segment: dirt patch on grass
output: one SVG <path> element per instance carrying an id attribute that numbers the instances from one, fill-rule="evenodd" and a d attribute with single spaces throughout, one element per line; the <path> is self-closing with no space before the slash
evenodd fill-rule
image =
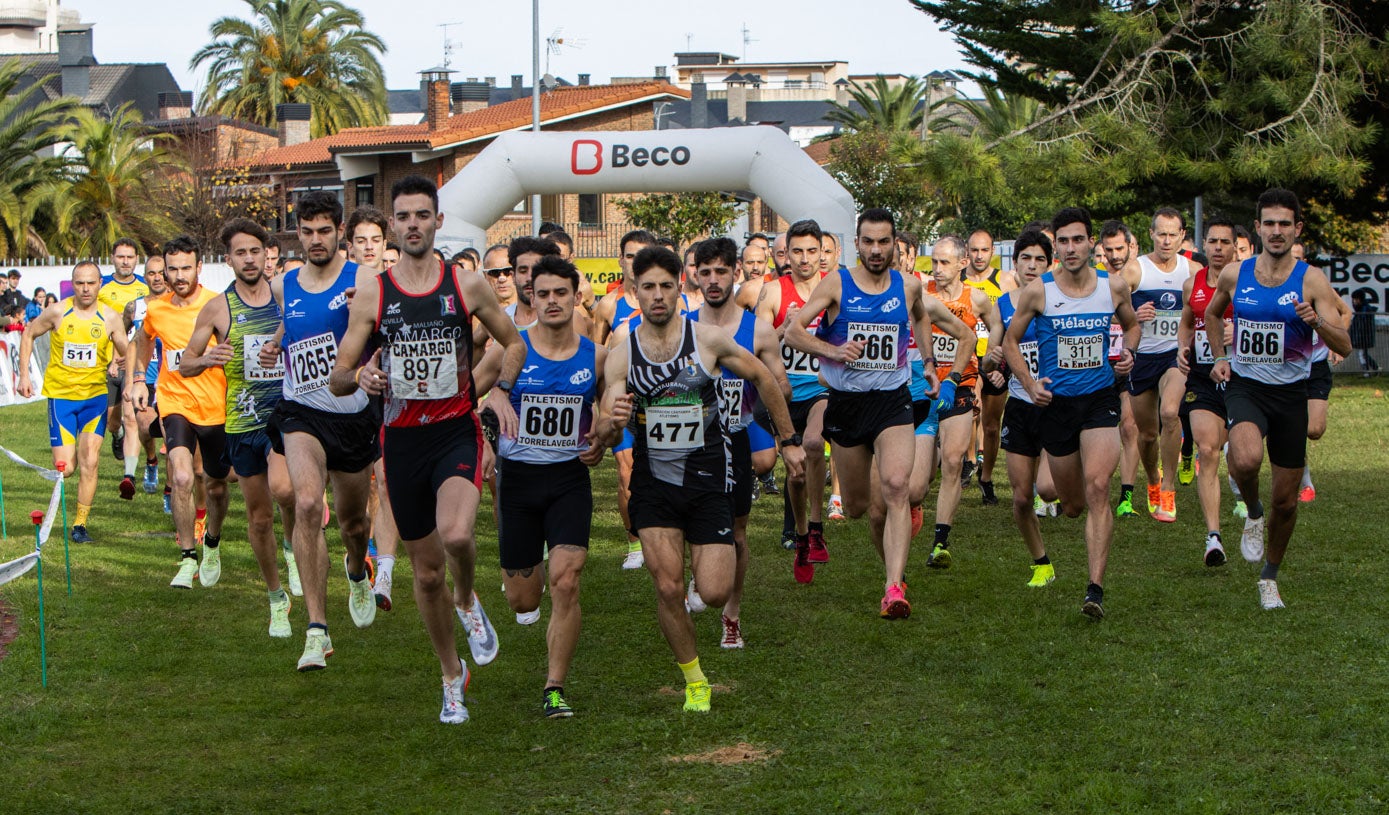
<path id="1" fill-rule="evenodd" d="M 16 616 L 8 605 L 0 599 L 0 662 L 7 656 L 7 645 L 17 638 L 19 631 Z"/>
<path id="2" fill-rule="evenodd" d="M 702 753 L 669 757 L 668 761 L 675 763 L 710 764 L 722 766 L 732 766 L 764 762 L 782 754 L 780 750 L 766 750 L 741 742 L 733 746 L 719 748 Z"/>

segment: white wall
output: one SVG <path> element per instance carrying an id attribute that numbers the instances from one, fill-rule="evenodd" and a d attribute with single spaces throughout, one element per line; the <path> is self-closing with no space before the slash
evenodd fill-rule
<path id="1" fill-rule="evenodd" d="M 32 297 L 35 287 L 42 287 L 47 291 L 57 294 L 61 283 L 70 281 L 72 270 L 70 266 L 49 266 L 7 267 L 0 266 L 0 273 L 7 273 L 10 268 L 18 268 L 21 274 L 20 288 L 25 297 Z M 203 285 L 218 291 L 223 290 L 232 283 L 234 276 L 229 266 L 223 263 L 203 263 L 200 279 Z M 102 276 L 114 274 L 114 267 L 110 265 L 100 265 Z M 136 273 L 142 275 L 143 265 Z"/>

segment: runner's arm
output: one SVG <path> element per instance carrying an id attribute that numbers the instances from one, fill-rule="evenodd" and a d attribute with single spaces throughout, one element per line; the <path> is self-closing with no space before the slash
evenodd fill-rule
<path id="1" fill-rule="evenodd" d="M 1033 385 L 1031 372 L 1021 351 L 1020 343 L 1032 321 L 1040 312 L 1043 293 L 1041 284 L 1035 280 L 1015 295 L 1015 312 L 1003 340 L 1003 355 L 1011 374 L 1018 379 L 1024 389 L 1031 394 Z"/>
<path id="2" fill-rule="evenodd" d="M 1228 381 L 1230 377 L 1230 362 L 1231 344 L 1226 342 L 1223 316 L 1227 308 L 1231 305 L 1232 295 L 1237 284 L 1239 264 L 1233 263 L 1226 266 L 1221 273 L 1205 314 L 1205 329 L 1215 360 L 1211 373 L 1211 378 L 1218 383 Z"/>
<path id="3" fill-rule="evenodd" d="M 372 378 L 366 382 L 359 381 L 363 375 L 359 372 L 363 355 L 375 330 L 381 294 L 380 280 L 373 277 L 369 280 L 359 281 L 358 289 L 349 307 L 349 320 L 347 329 L 339 346 L 334 366 L 329 378 L 328 388 L 336 396 L 346 396 L 354 393 L 360 386 L 370 394 L 380 393 L 385 387 L 384 379 L 378 370 L 370 371 Z M 380 352 L 369 361 L 373 368 Z"/>
<path id="4" fill-rule="evenodd" d="M 1183 284 L 1182 301 L 1183 305 L 1177 333 L 1178 349 L 1177 361 L 1180 372 L 1184 374 L 1189 370 L 1191 362 L 1190 354 L 1194 342 L 1195 330 L 1195 316 L 1190 301 L 1195 276 L 1188 278 Z M 1205 274 L 1205 270 L 1201 270 L 1196 274 Z"/>
<path id="5" fill-rule="evenodd" d="M 780 307 L 781 285 L 769 286 L 764 282 L 760 287 L 754 309 L 755 316 L 774 328 L 773 330 L 779 341 L 783 338 L 789 323 L 789 319 L 779 326 L 775 326 L 775 319 Z"/>
<path id="6" fill-rule="evenodd" d="M 615 306 L 613 296 L 604 296 L 596 305 L 594 309 L 590 337 L 596 345 L 601 346 L 606 345 Z"/>
<path id="7" fill-rule="evenodd" d="M 792 391 L 780 353 L 780 344 L 770 324 L 759 319 L 755 321 L 754 340 L 755 354 L 772 375 L 785 400 L 790 402 Z"/>
<path id="8" fill-rule="evenodd" d="M 1123 330 L 1123 351 L 1119 361 L 1114 366 L 1114 372 L 1120 376 L 1127 375 L 1131 370 L 1136 359 L 1136 350 L 1140 341 L 1141 331 L 1140 323 L 1132 304 L 1126 283 L 1111 277 L 1110 283 L 1115 305 L 1115 317 Z"/>
<path id="9" fill-rule="evenodd" d="M 498 380 L 505 351 L 503 346 L 494 343 L 490 345 L 480 361 L 474 366 L 473 373 L 474 387 L 480 401 L 491 396 L 490 391 Z"/>
<path id="10" fill-rule="evenodd" d="M 624 343 L 608 350 L 603 369 L 604 388 L 600 408 L 602 419 L 594 424 L 598 429 L 595 434 L 606 446 L 613 446 L 619 442 L 632 413 L 633 403 L 631 395 L 627 392 L 626 381 L 628 362 L 628 344 Z"/>
<path id="11" fill-rule="evenodd" d="M 221 296 L 207 302 L 199 312 L 192 335 L 180 360 L 179 371 L 186 378 L 196 377 L 209 368 L 224 366 L 232 358 L 232 346 L 228 343 L 216 343 L 214 336 L 227 336 L 230 319 L 226 296 Z M 208 342 L 214 342 L 210 350 Z"/>
<path id="12" fill-rule="evenodd" d="M 117 353 L 122 357 L 126 356 L 129 346 L 127 335 L 127 329 L 124 325 L 122 318 L 111 311 L 106 317 L 105 329 Z"/>
<path id="13" fill-rule="evenodd" d="M 596 405 L 589 434 L 585 437 L 589 445 L 588 450 L 579 455 L 579 460 L 587 466 L 592 467 L 602 463 L 607 447 L 599 432 L 599 413 Z M 606 378 L 606 360 L 609 350 L 603 346 L 595 344 L 595 361 L 596 383 L 595 392 L 601 400 L 605 390 Z"/>
<path id="14" fill-rule="evenodd" d="M 465 303 L 469 304 L 471 310 L 492 336 L 497 344 L 503 347 L 503 356 L 498 381 L 514 383 L 524 365 L 527 354 L 527 345 L 513 323 L 502 308 L 490 286 L 483 277 L 476 275 L 467 275 L 457 280 Z M 500 434 L 510 437 L 515 437 L 518 420 L 509 399 L 502 399 L 490 405 L 498 420 Z"/>
<path id="15" fill-rule="evenodd" d="M 837 306 L 841 292 L 840 275 L 832 275 L 825 278 L 817 285 L 806 302 L 793 316 L 789 313 L 783 326 L 785 330 L 783 338 L 786 345 L 809 354 L 846 363 L 855 360 L 861 355 L 866 344 L 862 341 L 850 341 L 841 346 L 836 346 L 811 335 L 807 329 L 808 324 L 817 316 Z"/>
<path id="16" fill-rule="evenodd" d="M 717 360 L 716 365 L 721 365 L 740 378 L 752 382 L 758 390 L 759 397 L 769 412 L 789 478 L 799 479 L 804 471 L 805 451 L 800 445 L 786 444 L 795 434 L 786 401 L 770 369 L 758 358 L 744 349 L 725 331 L 695 323 L 696 335 L 701 344 L 705 343 Z M 781 368 L 780 363 L 774 363 L 776 368 Z"/>
<path id="17" fill-rule="evenodd" d="M 1310 325 L 1326 344 L 1330 351 L 1344 357 L 1352 353 L 1347 326 L 1349 322 L 1341 315 L 1345 309 L 1344 302 L 1338 297 L 1320 268 L 1308 268 L 1304 281 L 1304 300 L 1297 306 L 1299 316 Z"/>
<path id="18" fill-rule="evenodd" d="M 25 398 L 30 398 L 33 394 L 28 361 L 32 356 L 34 343 L 37 338 L 54 329 L 62 319 L 61 305 L 56 304 L 43 310 L 40 315 L 28 324 L 22 334 L 19 348 L 18 392 Z"/>

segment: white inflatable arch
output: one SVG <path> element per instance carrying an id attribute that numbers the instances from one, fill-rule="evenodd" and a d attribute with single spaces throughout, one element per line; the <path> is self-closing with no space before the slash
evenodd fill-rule
<path id="1" fill-rule="evenodd" d="M 440 209 L 446 216 L 436 242 L 453 248 L 486 246 L 486 228 L 514 209 L 518 202 L 533 194 L 652 192 L 751 191 L 789 220 L 815 219 L 825 231 L 844 237 L 853 234 L 857 208 L 852 196 L 783 132 L 769 125 L 731 128 L 617 132 L 509 132 L 498 137 L 440 189 Z"/>

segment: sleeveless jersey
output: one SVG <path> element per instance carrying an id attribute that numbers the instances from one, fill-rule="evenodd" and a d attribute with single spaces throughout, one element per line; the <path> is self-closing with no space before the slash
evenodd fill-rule
<path id="1" fill-rule="evenodd" d="M 428 293 L 414 294 L 403 291 L 394 279 L 393 271 L 380 274 L 381 288 L 376 337 L 383 349 L 381 361 L 389 383 L 384 395 L 384 424 L 388 427 L 419 427 L 468 416 L 474 411 L 476 400 L 471 370 L 472 354 L 471 319 L 456 279 L 456 268 L 440 261 L 439 280 Z"/>
<path id="2" fill-rule="evenodd" d="M 84 317 L 76 313 L 72 297 L 63 301 L 63 315 L 52 335 L 48 365 L 43 377 L 42 394 L 47 398 L 80 401 L 94 398 L 106 392 L 106 372 L 114 351 L 114 345 L 105 328 L 105 312 L 100 305 L 95 306 L 91 315 Z"/>
<path id="3" fill-rule="evenodd" d="M 118 315 L 123 314 L 125 306 L 133 300 L 142 299 L 148 296 L 150 292 L 146 283 L 139 275 L 135 275 L 130 281 L 123 283 L 119 281 L 113 276 L 103 276 L 101 286 L 98 292 L 98 301 L 112 310 Z"/>
<path id="4" fill-rule="evenodd" d="M 1045 299 L 1042 312 L 1034 320 L 1038 345 L 1038 374 L 1051 379 L 1048 389 L 1055 395 L 1070 397 L 1094 393 L 1114 386 L 1114 377 L 1106 352 L 1111 322 L 1114 312 L 1108 273 L 1096 271 L 1096 281 L 1093 291 L 1083 297 L 1071 297 L 1061 290 L 1052 272 L 1047 272 L 1042 276 Z"/>
<path id="5" fill-rule="evenodd" d="M 1151 301 L 1158 312 L 1153 321 L 1141 323 L 1141 335 L 1137 351 L 1144 354 L 1153 354 L 1173 351 L 1177 346 L 1177 330 L 1180 320 L 1182 288 L 1187 278 L 1191 276 L 1194 266 L 1185 256 L 1176 255 L 1173 272 L 1163 273 L 1146 254 L 1138 258 L 1141 274 L 1139 286 L 1132 292 L 1132 304 L 1135 309 Z"/>
<path id="6" fill-rule="evenodd" d="M 741 432 L 753 422 L 753 414 L 759 402 L 759 395 L 755 385 L 735 375 L 725 367 L 721 367 L 721 376 L 717 383 L 720 415 L 729 433 Z M 755 356 L 755 334 L 756 318 L 753 313 L 743 309 L 738 327 L 734 334 L 735 343 Z M 695 310 L 689 318 L 694 321 L 699 321 L 699 311 Z"/>
<path id="7" fill-rule="evenodd" d="M 995 305 L 1003 294 L 999 281 L 999 270 L 991 269 L 988 275 L 981 280 L 971 280 L 966 273 L 963 280 L 966 285 L 984 292 Z M 990 336 L 987 324 L 982 320 L 978 320 L 975 325 L 976 339 L 976 356 L 981 357 L 987 354 Z"/>
<path id="8" fill-rule="evenodd" d="M 227 433 L 245 433 L 263 428 L 282 394 L 284 370 L 282 364 L 273 369 L 263 368 L 259 362 L 260 347 L 272 338 L 281 320 L 281 309 L 272 296 L 266 306 L 254 307 L 246 304 L 237 293 L 234 286 L 225 293 L 229 312 L 229 329 L 227 337 L 221 340 L 232 344 L 232 359 L 223 367 L 227 383 L 225 406 L 226 416 L 225 428 Z"/>
<path id="9" fill-rule="evenodd" d="M 972 287 L 964 287 L 958 298 L 953 300 L 946 300 L 943 294 L 938 291 L 934 281 L 928 281 L 927 286 L 927 294 L 941 300 L 951 313 L 976 332 L 977 338 L 980 327 L 984 329 L 984 341 L 987 347 L 988 334 L 986 325 L 974 312 L 972 302 Z M 956 354 L 958 340 L 938 326 L 932 325 L 932 344 L 938 375 L 942 380 L 950 375 Z M 961 374 L 961 387 L 972 387 L 977 380 L 978 370 L 977 355 L 970 355 Z"/>
<path id="10" fill-rule="evenodd" d="M 360 389 L 347 396 L 335 396 L 327 389 L 328 378 L 336 362 L 338 346 L 346 332 L 349 316 L 347 289 L 355 286 L 358 265 L 348 260 L 335 279 L 323 292 L 309 293 L 299 282 L 301 268 L 285 273 L 282 293 L 284 306 L 282 346 L 284 350 L 283 398 L 324 412 L 344 414 L 358 413 L 368 406 L 368 395 Z"/>
<path id="11" fill-rule="evenodd" d="M 816 356 L 794 349 L 782 342 L 780 349 L 783 363 L 792 391 L 792 401 L 797 402 L 812 399 L 827 392 L 820 380 L 820 360 Z M 789 305 L 804 307 L 805 301 L 796 289 L 794 275 L 789 274 L 777 280 L 781 290 L 781 302 L 773 321 L 773 328 L 780 328 L 785 322 Z M 806 328 L 813 333 L 818 332 L 824 315 L 817 315 Z"/>
<path id="12" fill-rule="evenodd" d="M 161 340 L 163 347 L 163 367 L 159 373 L 156 385 L 156 397 L 162 415 L 181 415 L 191 423 L 202 426 L 222 425 L 225 421 L 226 381 L 224 371 L 217 367 L 209 368 L 196 377 L 184 378 L 179 369 L 183 353 L 193 333 L 197 317 L 205 304 L 221 295 L 200 285 L 189 302 L 182 306 L 173 304 L 175 293 L 171 291 L 147 303 L 147 310 L 142 329 L 148 338 Z"/>
<path id="13" fill-rule="evenodd" d="M 1274 287 L 1265 287 L 1255 276 L 1256 257 L 1241 262 L 1233 303 L 1234 339 L 1231 366 L 1236 374 L 1268 384 L 1289 384 L 1305 380 L 1310 374 L 1313 328 L 1296 315 L 1296 305 L 1301 302 L 1307 263 L 1298 261 L 1284 282 Z"/>
<path id="14" fill-rule="evenodd" d="M 528 330 L 520 333 L 528 346 L 525 364 L 510 393 L 510 401 L 518 417 L 518 429 L 515 439 L 503 436 L 499 440 L 499 455 L 504 459 L 536 464 L 546 464 L 572 460 L 590 448 L 586 438 L 592 428 L 592 408 L 597 395 L 597 378 L 594 373 L 596 348 L 591 339 L 580 337 L 578 350 L 566 360 L 552 360 L 539 354 L 534 347 Z"/>
<path id="15" fill-rule="evenodd" d="M 827 326 L 822 323 L 820 331 L 822 339 L 838 347 L 855 340 L 865 341 L 864 353 L 852 363 L 843 363 L 826 358 L 821 360 L 822 375 L 830 389 L 847 392 L 890 391 L 908 384 L 910 377 L 906 348 L 911 332 L 911 325 L 901 273 L 894 269 L 888 269 L 888 285 L 884 292 L 872 294 L 860 289 L 847 268 L 839 271 L 842 290 L 838 315 Z"/>
<path id="16" fill-rule="evenodd" d="M 505 307 L 504 311 L 513 324 L 516 324 L 516 315 L 519 304 L 519 301 Z M 518 330 L 523 331 L 532 327 L 538 323 L 538 318 L 527 325 L 523 326 L 517 325 Z"/>
<path id="17" fill-rule="evenodd" d="M 1215 357 L 1221 355 L 1213 352 L 1206 331 L 1205 314 L 1216 288 L 1208 283 L 1208 271 L 1203 269 L 1192 278 L 1193 282 L 1192 289 L 1188 301 L 1193 312 L 1195 333 L 1193 339 L 1192 364 L 1201 366 L 1207 369 L 1214 364 Z M 1224 317 L 1227 321 L 1233 317 L 1233 303 L 1226 309 Z"/>
<path id="18" fill-rule="evenodd" d="M 1037 322 L 1035 318 L 1029 325 L 1019 343 L 1020 350 L 1030 373 L 1034 380 L 1039 377 L 1039 348 L 1037 336 Z M 1011 322 L 1016 312 L 1016 296 L 1022 290 L 1016 289 L 1001 296 L 997 302 L 1005 331 L 1011 326 Z M 1009 395 L 1032 404 L 1031 397 L 1018 378 L 1010 373 L 1007 384 Z"/>
<path id="19" fill-rule="evenodd" d="M 634 468 L 644 469 L 655 479 L 683 488 L 727 493 L 732 489 L 733 477 L 729 437 L 719 414 L 717 374 L 710 372 L 699 354 L 693 323 L 687 318 L 681 320 L 681 342 L 675 355 L 666 362 L 654 362 L 643 352 L 637 331 L 632 331 L 628 336 L 629 364 L 626 385 L 634 400 L 634 412 L 629 426 L 633 437 Z"/>

